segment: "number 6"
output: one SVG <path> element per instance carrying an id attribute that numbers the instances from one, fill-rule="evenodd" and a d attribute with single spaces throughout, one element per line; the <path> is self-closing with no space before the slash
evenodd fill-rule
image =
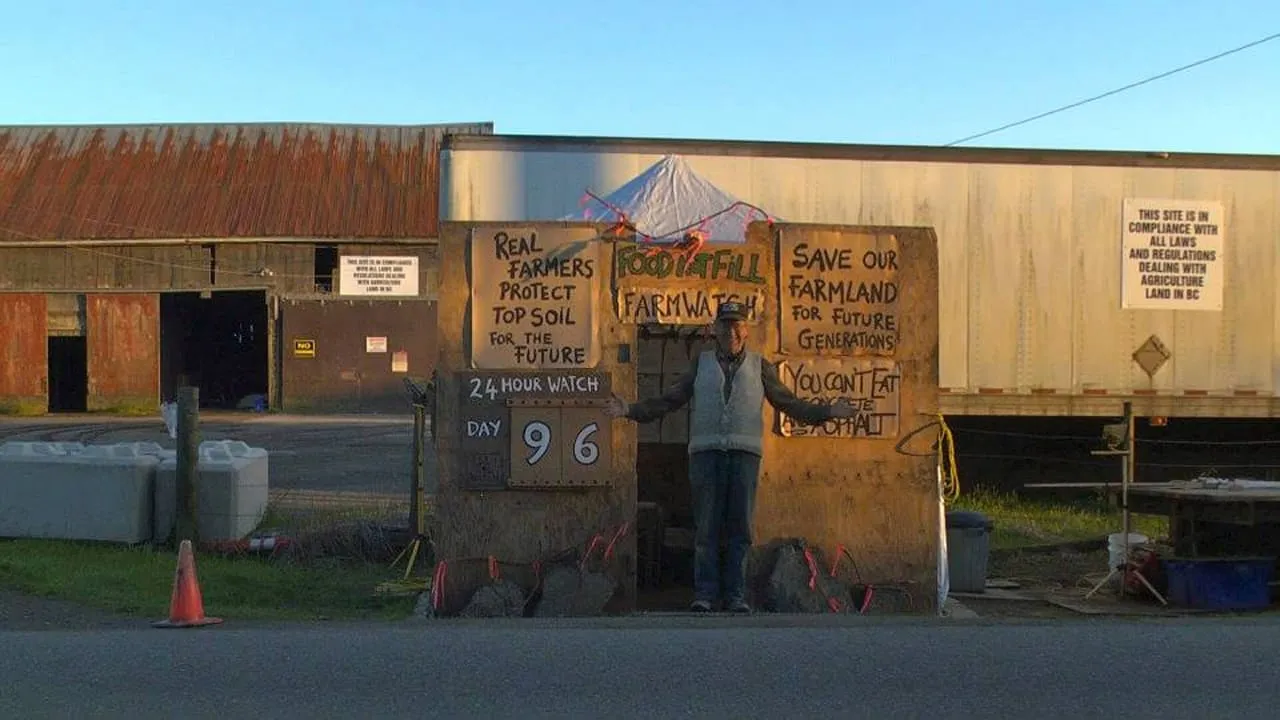
<path id="1" fill-rule="evenodd" d="M 599 459 L 599 446 L 589 439 L 598 431 L 599 427 L 597 423 L 593 422 L 582 428 L 575 438 L 573 448 L 573 455 L 576 462 L 582 465 L 592 465 Z"/>

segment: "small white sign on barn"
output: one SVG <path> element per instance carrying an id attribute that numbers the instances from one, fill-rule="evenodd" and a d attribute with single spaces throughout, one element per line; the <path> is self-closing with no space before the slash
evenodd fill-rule
<path id="1" fill-rule="evenodd" d="M 1223 202 L 1128 198 L 1123 201 L 1122 246 L 1122 308 L 1130 309 L 1222 311 L 1225 283 L 1225 220 Z"/>
<path id="2" fill-rule="evenodd" d="M 342 256 L 340 260 L 339 294 L 345 296 L 378 296 L 413 297 L 419 295 L 419 259 L 415 256 Z"/>

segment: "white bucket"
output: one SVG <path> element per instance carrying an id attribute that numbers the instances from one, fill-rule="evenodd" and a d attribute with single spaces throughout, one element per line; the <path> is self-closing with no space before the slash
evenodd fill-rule
<path id="1" fill-rule="evenodd" d="M 1115 533 L 1108 536 L 1109 564 L 1109 570 L 1119 567 L 1125 562 L 1124 533 Z M 1137 547 L 1151 541 L 1147 536 L 1136 533 L 1130 533 L 1128 537 L 1130 553 Z"/>

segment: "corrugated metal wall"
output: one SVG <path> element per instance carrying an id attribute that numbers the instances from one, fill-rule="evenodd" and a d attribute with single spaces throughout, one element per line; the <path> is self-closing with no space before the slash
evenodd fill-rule
<path id="1" fill-rule="evenodd" d="M 1280 172 L 1242 170 L 824 159 L 686 154 L 693 169 L 715 185 L 788 221 L 864 225 L 933 226 L 939 235 L 941 386 L 956 393 L 1082 394 L 1099 391 L 1202 391 L 1232 395 L 1272 395 L 1280 376 L 1276 238 L 1280 236 Z M 1124 311 L 1120 307 L 1121 203 L 1127 196 L 1222 201 L 1226 209 L 1227 284 L 1223 312 Z M 554 219 L 575 212 L 585 189 L 607 194 L 661 158 L 658 154 L 598 151 L 483 150 L 446 150 L 443 211 L 445 220 Z M 1157 334 L 1174 355 L 1151 383 L 1130 356 L 1149 335 Z"/>
<path id="2" fill-rule="evenodd" d="M 154 294 L 88 294 L 85 299 L 88 370 L 88 410 L 96 410 L 138 412 L 159 406 L 159 296 Z"/>
<path id="3" fill-rule="evenodd" d="M 408 413 L 411 409 L 403 377 L 430 377 L 438 356 L 436 302 L 425 300 L 375 301 L 336 299 L 332 300 L 286 300 L 281 303 L 282 332 L 283 408 L 286 412 L 365 412 Z M 309 343 L 310 351 L 295 348 L 297 342 Z M 376 339 L 386 340 L 383 347 Z"/>
<path id="4" fill-rule="evenodd" d="M 46 297 L 42 294 L 26 294 L 0 293 L 0 412 L 28 414 L 44 413 L 47 408 L 47 379 L 46 375 L 48 346 L 46 324 L 47 312 Z"/>
<path id="5" fill-rule="evenodd" d="M 227 243 L 215 245 L 97 246 L 7 248 L 0 244 L 0 291 L 47 291 L 74 300 L 79 293 L 98 291 L 126 291 L 135 299 L 146 296 L 145 307 L 155 306 L 145 333 L 129 313 L 143 312 L 141 305 L 111 305 L 125 295 L 99 293 L 96 308 L 86 308 L 90 380 L 88 409 L 149 409 L 159 401 L 160 337 L 158 292 L 261 289 L 270 297 L 312 299 L 361 309 L 345 319 L 345 327 L 355 329 L 375 325 L 386 316 L 396 316 L 398 305 L 434 300 L 440 283 L 435 244 L 334 244 L 335 258 L 347 255 L 413 256 L 419 259 L 419 298 L 363 300 L 317 291 L 316 246 L 327 244 L 322 238 L 315 243 Z M 290 380 L 288 373 L 308 366 L 294 367 L 279 356 L 288 352 L 283 340 L 275 341 L 273 324 L 270 362 L 271 384 L 278 388 L 282 378 L 290 386 L 290 405 L 295 409 L 392 408 L 368 393 L 357 383 L 335 380 L 317 385 L 305 375 Z M 412 337 L 427 339 L 412 348 L 412 371 L 434 362 L 435 314 L 433 310 L 412 316 Z M 23 395 L 0 385 L 0 402 L 39 409 L 47 405 L 42 390 Z M 45 368 L 45 310 L 39 310 L 39 363 Z M 112 367 L 121 358 L 133 358 L 128 370 Z M 28 355 L 37 351 L 16 346 L 10 352 Z M 394 411 L 408 412 L 408 408 L 394 403 Z M 393 308 L 384 312 L 377 307 L 386 302 Z M 401 393 L 399 378 L 392 392 Z M 46 295 L 31 295 L 44 302 Z"/>
<path id="6" fill-rule="evenodd" d="M 107 246 L 47 248 L 7 248 L 0 244 L 0 290 L 82 291 L 100 289 L 152 291 L 263 288 L 282 295 L 316 294 L 315 243 L 256 243 L 238 244 L 171 246 Z M 419 287 L 422 297 L 434 297 L 438 281 L 437 248 L 433 245 L 395 245 L 335 244 L 339 255 L 371 255 L 414 256 L 419 258 Z"/>

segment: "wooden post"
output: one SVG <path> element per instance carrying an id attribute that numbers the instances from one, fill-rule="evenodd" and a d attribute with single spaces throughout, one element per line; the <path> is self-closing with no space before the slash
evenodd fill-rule
<path id="1" fill-rule="evenodd" d="M 199 392 L 197 387 L 183 386 L 178 391 L 176 478 L 175 546 L 189 539 L 194 545 L 198 544 L 197 501 L 196 493 L 199 439 Z"/>
<path id="2" fill-rule="evenodd" d="M 1124 464 L 1122 476 L 1121 501 L 1122 517 L 1123 549 L 1123 569 L 1119 596 L 1123 598 L 1128 591 L 1130 572 L 1129 554 L 1130 550 L 1129 538 L 1131 531 L 1131 519 L 1128 501 L 1128 490 L 1134 479 L 1135 471 L 1135 421 L 1131 402 L 1127 401 L 1123 403 L 1124 420 L 1126 424 L 1126 436 L 1125 443 L 1126 453 L 1123 458 Z"/>
<path id="3" fill-rule="evenodd" d="M 415 401 L 413 406 L 414 412 L 414 427 L 412 481 L 411 488 L 410 527 L 416 538 L 420 538 L 424 533 L 423 503 L 424 495 L 426 412 L 426 406 L 421 402 Z"/>

